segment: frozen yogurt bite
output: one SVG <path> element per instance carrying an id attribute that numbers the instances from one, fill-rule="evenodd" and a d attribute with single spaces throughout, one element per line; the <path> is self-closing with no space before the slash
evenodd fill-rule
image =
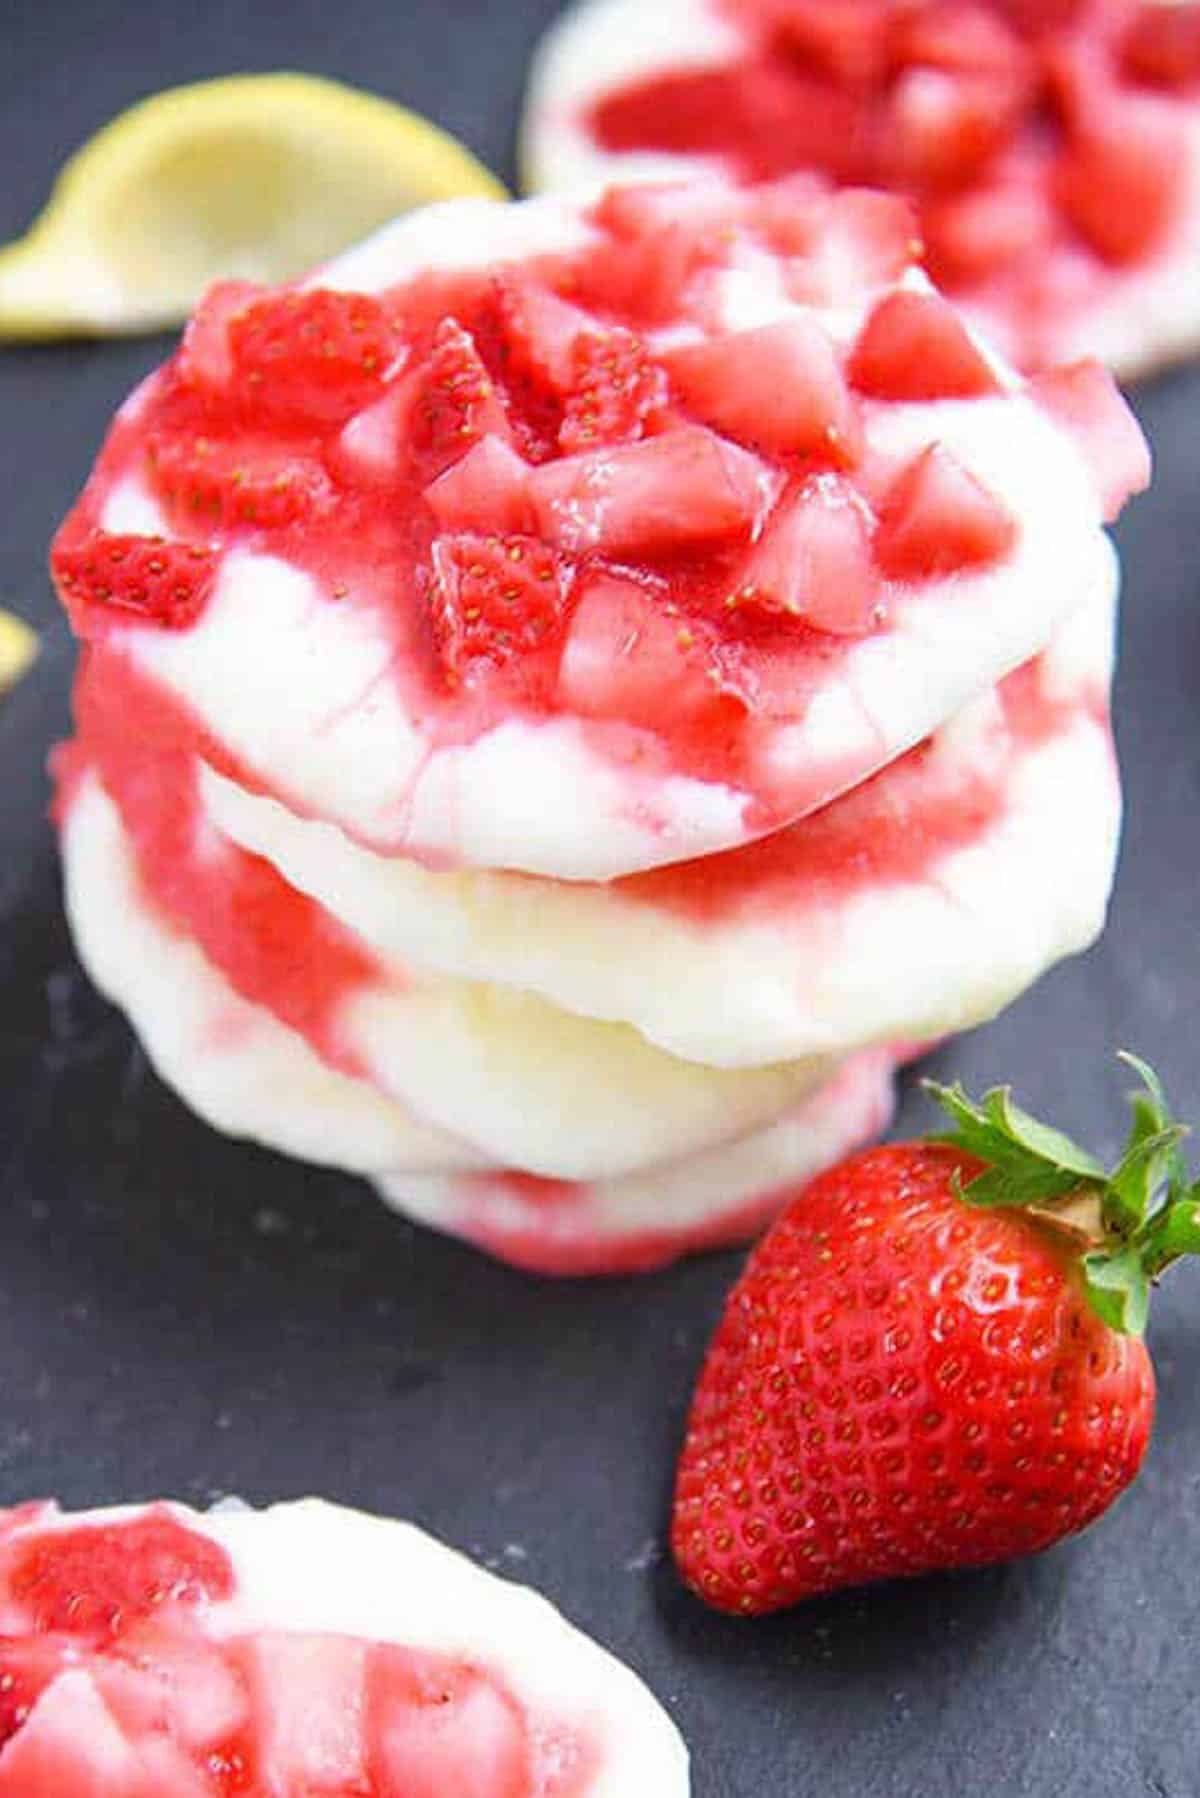
<path id="1" fill-rule="evenodd" d="M 1193 0 L 657 0 L 577 0 L 549 33 L 535 61 L 523 128 L 525 178 L 534 190 L 621 179 L 722 174 L 750 183 L 808 170 L 836 184 L 870 184 L 912 199 L 933 276 L 1019 366 L 1031 370 L 1093 354 L 1127 377 L 1196 350 L 1200 335 L 1200 10 Z"/>
<path id="2" fill-rule="evenodd" d="M 72 1514 L 38 1503 L 0 1514 L 0 1795 L 21 1798 L 343 1798 L 616 1798 L 639 1791 L 687 1798 L 688 1754 L 674 1725 L 638 1678 L 531 1591 L 488 1573 L 411 1526 L 309 1500 L 256 1511 L 239 1506 L 202 1514 L 164 1503 Z"/>
<path id="3" fill-rule="evenodd" d="M 744 190 L 725 182 L 618 189 L 578 202 L 454 203 L 406 217 L 300 285 L 272 291 L 224 283 L 204 300 L 176 355 L 126 402 L 51 555 L 58 590 L 84 646 L 75 693 L 76 736 L 57 761 L 68 911 L 85 965 L 132 1020 L 161 1074 L 218 1127 L 374 1179 L 389 1202 L 531 1268 L 595 1272 L 647 1265 L 753 1228 L 788 1184 L 882 1127 L 898 1049 L 979 1023 L 1101 929 L 1116 851 L 1121 802 L 1107 714 L 1118 569 L 1104 526 L 1149 476 L 1146 445 L 1105 372 L 1088 362 L 1028 380 L 1013 373 L 918 271 L 908 207 L 869 191 L 831 195 L 805 178 Z"/>

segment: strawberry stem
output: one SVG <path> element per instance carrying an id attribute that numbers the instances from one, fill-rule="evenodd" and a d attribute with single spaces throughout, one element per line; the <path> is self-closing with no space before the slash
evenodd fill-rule
<path id="1" fill-rule="evenodd" d="M 956 1128 L 934 1139 L 985 1162 L 984 1169 L 961 1185 L 963 1201 L 976 1207 L 1025 1209 L 1048 1226 L 1073 1236 L 1082 1246 L 1079 1271 L 1092 1309 L 1115 1331 L 1140 1336 L 1146 1327 L 1151 1287 L 1169 1266 L 1185 1255 L 1200 1254 L 1200 1181 L 1190 1183 L 1181 1144 L 1188 1131 L 1172 1117 L 1163 1085 L 1150 1065 L 1130 1053 L 1119 1056 L 1137 1075 L 1141 1085 L 1130 1094 L 1132 1122 L 1122 1154 L 1111 1171 L 1062 1133 L 1041 1123 L 1016 1105 L 1009 1088 L 992 1089 L 976 1104 L 958 1083 L 948 1087 L 926 1080 L 924 1086 L 951 1117 Z"/>

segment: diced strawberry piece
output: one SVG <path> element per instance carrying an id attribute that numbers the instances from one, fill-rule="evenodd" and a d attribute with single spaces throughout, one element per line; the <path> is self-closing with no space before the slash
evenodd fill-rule
<path id="1" fill-rule="evenodd" d="M 1141 427 L 1107 370 L 1094 360 L 1087 360 L 1037 376 L 1030 384 L 1030 392 L 1037 402 L 1072 435 L 1091 469 L 1106 522 L 1113 522 L 1129 497 L 1147 488 L 1151 475 L 1151 453 Z"/>
<path id="2" fill-rule="evenodd" d="M 940 69 L 914 68 L 901 75 L 892 92 L 888 115 L 892 154 L 897 174 L 905 183 L 920 188 L 944 189 L 964 186 L 975 180 L 1012 138 L 1024 111 L 1027 95 L 1023 84 L 999 75 L 948 72 Z"/>
<path id="3" fill-rule="evenodd" d="M 229 333 L 230 323 L 267 291 L 251 282 L 229 280 L 216 283 L 207 290 L 186 327 L 177 361 L 178 370 L 185 382 L 214 391 L 226 388 L 233 375 L 234 365 Z"/>
<path id="4" fill-rule="evenodd" d="M 1156 4 L 1140 8 L 1128 27 L 1121 49 L 1122 64 L 1127 74 L 1144 84 L 1168 88 L 1186 87 L 1200 81 L 1200 6 L 1193 0 L 1182 0 L 1176 4 Z"/>
<path id="5" fill-rule="evenodd" d="M 504 404 L 471 336 L 454 318 L 445 318 L 436 328 L 428 362 L 413 375 L 414 390 L 408 421 L 411 448 L 420 462 L 435 474 L 460 459 L 466 450 L 489 434 L 510 443 L 512 434 Z"/>
<path id="6" fill-rule="evenodd" d="M 77 1643 L 60 1635 L 0 1637 L 0 1748 L 21 1727 L 44 1690 L 67 1667 L 80 1664 L 81 1652 Z"/>
<path id="7" fill-rule="evenodd" d="M 1188 166 L 1188 150 L 1177 120 L 1164 118 L 1148 101 L 1120 104 L 1109 101 L 1093 105 L 1087 121 L 1077 127 L 1054 172 L 1054 197 L 1068 221 L 1099 256 L 1117 265 L 1139 261 L 1156 249 L 1169 234 L 1182 202 Z"/>
<path id="8" fill-rule="evenodd" d="M 775 254 L 787 257 L 811 255 L 823 229 L 829 208 L 828 185 L 810 171 L 801 172 L 747 189 L 742 199 L 743 222 L 761 233 Z"/>
<path id="9" fill-rule="evenodd" d="M 766 451 L 821 456 L 844 466 L 854 464 L 861 452 L 861 427 L 854 401 L 847 388 L 832 341 L 816 322 L 800 315 L 755 329 L 733 333 L 671 352 L 665 359 L 675 389 L 689 408 L 712 425 Z"/>
<path id="10" fill-rule="evenodd" d="M 517 535 L 501 536 L 461 535 L 439 537 L 433 544 L 430 613 L 436 647 L 448 679 L 453 685 L 480 677 L 490 669 L 509 668 L 527 685 L 531 698 L 544 678 L 544 656 L 553 646 L 563 620 L 568 591 L 568 575 L 557 557 L 535 538 Z"/>
<path id="11" fill-rule="evenodd" d="M 656 590 L 620 576 L 598 573 L 586 583 L 572 617 L 559 671 L 559 701 L 566 709 L 587 717 L 614 719 L 650 729 L 661 729 L 666 707 L 675 728 L 699 728 L 726 733 L 736 732 L 746 717 L 746 701 L 729 685 L 720 662 L 718 635 L 705 621 L 683 616 Z"/>
<path id="12" fill-rule="evenodd" d="M 532 530 L 533 514 L 527 486 L 530 467 L 505 440 L 488 434 L 426 489 L 424 496 L 443 530 L 490 533 L 524 533 Z"/>
<path id="13" fill-rule="evenodd" d="M 332 486 L 316 458 L 294 452 L 272 441 L 243 437 L 228 441 L 189 433 L 171 437 L 150 437 L 147 456 L 155 488 L 176 519 L 227 531 L 242 526 L 253 528 L 280 528 L 311 516 L 332 498 Z"/>
<path id="14" fill-rule="evenodd" d="M 921 453 L 898 477 L 884 503 L 875 545 L 878 562 L 887 574 L 906 581 L 932 579 L 996 563 L 1010 551 L 1018 535 L 1015 522 L 999 500 L 946 449 L 936 443 Z"/>
<path id="15" fill-rule="evenodd" d="M 238 1641 L 237 1652 L 251 1695 L 251 1705 L 256 1724 L 253 1760 L 258 1786 L 265 1793 L 355 1793 L 369 1791 L 365 1726 L 367 1699 L 367 1643 L 335 1635 L 261 1632 Z"/>
<path id="16" fill-rule="evenodd" d="M 229 1597 L 233 1590 L 233 1568 L 220 1545 L 181 1524 L 165 1507 L 152 1507 L 119 1523 L 78 1526 L 18 1537 L 7 1580 L 11 1598 L 26 1609 L 33 1629 L 99 1639 L 115 1637 L 169 1603 L 195 1604 Z"/>
<path id="17" fill-rule="evenodd" d="M 676 319 L 688 287 L 700 271 L 725 262 L 737 203 L 717 188 L 667 186 L 610 190 L 592 212 L 595 222 L 614 236 L 619 252 L 596 266 L 588 277 L 594 289 L 588 296 L 593 303 L 651 326 Z"/>
<path id="18" fill-rule="evenodd" d="M 155 537 L 108 533 L 97 528 L 74 540 L 61 534 L 51 553 L 51 569 L 61 597 L 77 633 L 86 638 L 118 620 L 150 622 L 169 629 L 187 629 L 201 613 L 211 593 L 216 578 L 216 557 L 211 549 Z"/>
<path id="19" fill-rule="evenodd" d="M 889 295 L 874 308 L 855 346 L 849 365 L 850 379 L 859 390 L 873 396 L 896 401 L 925 401 L 946 398 L 967 398 L 1000 391 L 997 377 L 952 305 L 934 292 L 900 291 Z"/>
<path id="20" fill-rule="evenodd" d="M 369 1722 L 372 1788 L 384 1798 L 507 1798 L 523 1798 L 532 1788 L 532 1757 L 523 1715 L 514 1700 L 494 1681 L 475 1669 L 411 1650 L 381 1646 L 374 1649 L 371 1660 Z"/>
<path id="21" fill-rule="evenodd" d="M 890 44 L 892 62 L 897 69 L 923 66 L 955 72 L 1029 78 L 1031 67 L 1028 51 L 993 5 L 952 3 L 923 6 L 897 15 L 892 22 Z"/>
<path id="22" fill-rule="evenodd" d="M 840 636 L 862 636 L 877 626 L 883 615 L 881 583 L 870 552 L 874 517 L 854 488 L 838 475 L 822 475 L 810 478 L 797 493 L 780 503 L 761 541 L 748 560 L 726 606 L 730 615 L 802 620 L 816 628 Z"/>
<path id="23" fill-rule="evenodd" d="M 609 555 L 636 553 L 651 556 L 754 534 L 773 499 L 776 478 L 759 460 L 700 426 L 686 426 L 640 442 L 567 458 L 533 470 L 529 486 L 541 535 L 572 554 L 596 550 Z"/>
<path id="24" fill-rule="evenodd" d="M 640 440 L 647 426 L 664 415 L 668 398 L 666 377 L 662 368 L 650 359 L 639 337 L 617 328 L 602 332 L 591 330 L 579 336 L 572 347 L 573 382 L 559 435 L 560 448 L 567 453 L 583 452 L 598 445 Z"/>
<path id="25" fill-rule="evenodd" d="M 401 346 L 399 334 L 379 302 L 371 296 L 317 289 L 272 293 L 235 314 L 227 326 L 235 389 L 260 414 L 291 421 L 339 424 L 377 398 Z"/>
<path id="26" fill-rule="evenodd" d="M 788 292 L 799 302 L 832 307 L 861 302 L 864 292 L 891 285 L 920 260 L 922 244 L 915 211 L 910 201 L 892 195 L 848 188 L 836 194 L 829 203 L 824 221 L 808 255 L 796 258 L 789 266 L 786 278 Z"/>
<path id="27" fill-rule="evenodd" d="M 130 1798 L 213 1798 L 212 1783 L 176 1744 L 163 1737 L 149 1737 L 136 1744 L 140 1766 L 138 1783 Z"/>
<path id="28" fill-rule="evenodd" d="M 570 392 L 575 376 L 574 348 L 582 333 L 596 329 L 590 314 L 560 297 L 538 280 L 513 274 L 505 274 L 495 278 L 495 295 L 509 361 L 515 371 L 534 377 L 562 396 Z"/>
<path id="29" fill-rule="evenodd" d="M 87 1673 L 77 1669 L 64 1672 L 41 1696 L 21 1729 L 0 1750 L 0 1798 L 118 1798 L 139 1794 L 143 1767 L 133 1746 L 124 1738 Z"/>
<path id="30" fill-rule="evenodd" d="M 1001 7 L 1018 30 L 1027 35 L 1051 34 L 1068 28 L 1079 19 L 1088 0 L 1001 0 Z"/>
<path id="31" fill-rule="evenodd" d="M 843 85 L 873 86 L 885 72 L 888 41 L 888 11 L 875 0 L 787 0 L 775 20 L 775 41 L 809 65 Z"/>
<path id="32" fill-rule="evenodd" d="M 389 384 L 381 398 L 351 418 L 334 440 L 326 445 L 324 453 L 334 478 L 352 486 L 365 482 L 392 487 L 401 476 L 402 452 L 407 452 L 414 408 L 422 396 L 425 375 L 419 371 Z"/>
<path id="33" fill-rule="evenodd" d="M 1020 258 L 1037 255 L 1040 247 L 1048 244 L 1055 231 L 1055 214 L 1042 187 L 1006 181 L 927 204 L 922 215 L 927 248 L 927 265 L 935 280 L 952 285 L 980 280 L 1015 263 Z"/>
<path id="34" fill-rule="evenodd" d="M 678 227 L 708 239 L 714 231 L 720 236 L 736 228 L 743 221 L 746 196 L 730 188 L 724 181 L 702 182 L 639 182 L 607 189 L 592 211 L 592 218 L 599 227 L 626 241 L 658 237 Z"/>
<path id="35" fill-rule="evenodd" d="M 242 1672 L 219 1648 L 198 1633 L 178 1627 L 167 1628 L 152 1622 L 129 1631 L 120 1640 L 117 1652 L 95 1663 L 94 1678 L 115 1718 L 132 1738 L 151 1730 L 164 1730 L 190 1750 L 207 1750 L 228 1739 L 246 1724 L 250 1700 Z"/>

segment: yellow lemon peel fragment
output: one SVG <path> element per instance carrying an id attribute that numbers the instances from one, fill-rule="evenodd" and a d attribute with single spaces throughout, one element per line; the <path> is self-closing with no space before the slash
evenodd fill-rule
<path id="1" fill-rule="evenodd" d="M 31 665 L 36 656 L 38 648 L 38 635 L 21 620 L 10 613 L 0 609 L 0 695 L 13 687 Z"/>
<path id="2" fill-rule="evenodd" d="M 322 78 L 279 73 L 231 77 L 168 90 L 129 108 L 92 137 L 64 166 L 45 209 L 24 238 L 0 250 L 0 337 L 31 340 L 64 336 L 133 333 L 179 324 L 211 281 L 227 276 L 275 283 L 301 274 L 405 210 L 458 195 L 505 199 L 505 189 L 460 143 L 420 116 L 373 95 Z"/>

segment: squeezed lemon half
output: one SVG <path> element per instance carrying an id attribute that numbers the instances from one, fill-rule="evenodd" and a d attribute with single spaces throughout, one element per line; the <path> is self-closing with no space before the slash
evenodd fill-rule
<path id="1" fill-rule="evenodd" d="M 0 336 L 23 339 L 138 332 L 180 323 L 210 282 L 223 276 L 273 282 L 301 274 L 399 213 L 431 201 L 463 195 L 506 198 L 504 187 L 456 140 L 410 110 L 321 77 L 281 73 L 224 78 L 165 91 L 126 110 L 89 140 L 64 166 L 45 209 L 24 238 L 0 250 Z"/>
<path id="2" fill-rule="evenodd" d="M 12 687 L 28 669 L 37 654 L 38 640 L 36 633 L 20 619 L 0 608 L 0 695 Z"/>

